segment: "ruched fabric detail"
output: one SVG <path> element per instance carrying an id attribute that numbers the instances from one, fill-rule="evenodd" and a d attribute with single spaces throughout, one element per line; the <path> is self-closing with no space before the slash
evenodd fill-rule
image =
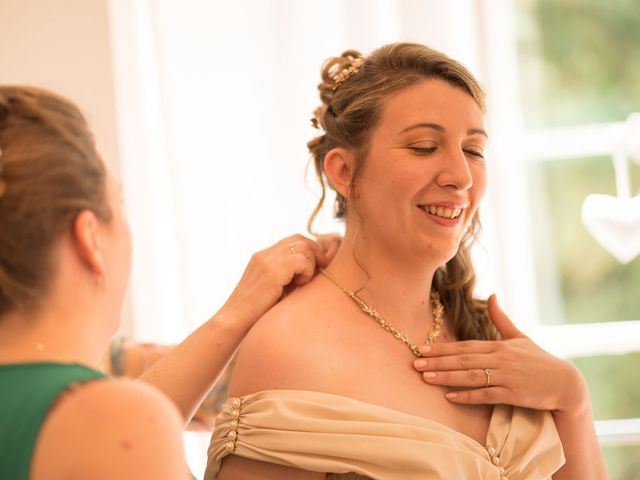
<path id="1" fill-rule="evenodd" d="M 216 426 L 209 449 L 209 459 L 205 480 L 214 479 L 225 456 L 232 454 L 251 459 L 325 473 L 331 480 L 341 480 L 365 478 L 391 480 L 437 480 L 452 479 L 511 480 L 547 480 L 565 463 L 562 448 L 551 414 L 547 412 L 497 405 L 491 418 L 486 445 L 482 445 L 469 437 L 435 421 L 339 395 L 301 390 L 268 390 L 238 398 L 229 398 L 216 420 Z"/>

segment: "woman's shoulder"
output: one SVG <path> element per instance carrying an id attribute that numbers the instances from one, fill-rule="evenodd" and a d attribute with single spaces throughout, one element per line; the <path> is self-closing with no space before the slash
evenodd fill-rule
<path id="1" fill-rule="evenodd" d="M 187 472 L 182 455 L 182 421 L 176 406 L 157 389 L 140 381 L 115 379 L 108 379 L 88 382 L 74 387 L 59 398 L 46 418 L 39 435 L 34 451 L 31 479 L 81 478 L 152 478 L 186 478 Z"/>
<path id="2" fill-rule="evenodd" d="M 344 351 L 341 338 L 344 334 L 343 318 L 341 312 L 344 302 L 335 302 L 333 296 L 326 294 L 325 287 L 317 278 L 309 284 L 297 289 L 263 316 L 254 326 L 244 340 L 238 353 L 230 386 L 230 395 L 241 396 L 263 390 L 282 389 L 315 389 L 330 388 L 331 381 L 325 373 L 330 370 L 333 362 L 338 362 Z"/>

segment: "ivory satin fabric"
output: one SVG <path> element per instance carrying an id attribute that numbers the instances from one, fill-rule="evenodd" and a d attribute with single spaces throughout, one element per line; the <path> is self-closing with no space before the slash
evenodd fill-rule
<path id="1" fill-rule="evenodd" d="M 223 458 L 229 454 L 312 471 L 328 473 L 327 478 L 337 480 L 368 478 L 390 480 L 443 480 L 447 479 L 518 480 L 549 479 L 564 463 L 563 451 L 552 417 L 548 412 L 497 405 L 492 415 L 485 445 L 435 421 L 342 396 L 320 392 L 296 390 L 268 390 L 238 398 L 229 398 L 218 416 L 209 451 L 209 457 L 205 480 L 215 479 Z"/>

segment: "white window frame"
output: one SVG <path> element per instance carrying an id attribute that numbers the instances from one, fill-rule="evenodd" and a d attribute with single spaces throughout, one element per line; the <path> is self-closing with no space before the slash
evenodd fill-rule
<path id="1" fill-rule="evenodd" d="M 640 319 L 585 324 L 543 325 L 538 314 L 533 244 L 530 225 L 528 189 L 522 187 L 527 183 L 527 166 L 532 162 L 606 155 L 611 155 L 625 123 L 619 122 L 533 130 L 525 129 L 522 117 L 515 28 L 515 3 L 498 0 L 483 0 L 480 20 L 485 56 L 485 84 L 489 93 L 490 111 L 488 117 L 492 138 L 490 171 L 493 175 L 492 188 L 496 193 L 488 199 L 491 211 L 503 219 L 517 218 L 516 223 L 498 222 L 490 234 L 496 244 L 492 250 L 501 252 L 496 268 L 502 281 L 502 291 L 508 303 L 507 308 L 518 321 L 520 327 L 544 348 L 558 356 L 566 359 L 612 354 L 620 355 L 640 351 Z M 602 445 L 628 445 L 640 443 L 640 418 L 596 421 L 596 431 Z"/>

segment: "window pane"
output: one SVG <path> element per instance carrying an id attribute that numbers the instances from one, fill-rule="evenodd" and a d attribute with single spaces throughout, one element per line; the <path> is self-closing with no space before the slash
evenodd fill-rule
<path id="1" fill-rule="evenodd" d="M 640 371 L 638 367 L 640 363 L 640 351 L 632 354 L 615 356 L 607 355 L 574 359 L 573 362 L 583 373 L 589 385 L 595 418 L 599 420 L 630 418 L 640 418 Z M 640 480 L 640 445 L 610 446 L 602 448 L 604 453 L 611 480 Z"/>
<path id="2" fill-rule="evenodd" d="M 640 480 L 640 445 L 627 445 L 623 446 L 612 446 L 604 447 L 603 451 L 607 465 L 610 480 Z"/>
<path id="3" fill-rule="evenodd" d="M 604 355 L 574 359 L 573 363 L 577 366 L 586 378 L 590 390 L 595 420 L 634 418 L 640 418 L 640 368 L 640 351 L 626 355 Z"/>
<path id="4" fill-rule="evenodd" d="M 636 0 L 516 0 L 519 57 L 522 88 L 522 100 L 526 124 L 530 127 L 542 127 L 584 123 L 595 123 L 624 120 L 630 112 L 640 111 L 640 57 L 640 9 Z"/>
<path id="5" fill-rule="evenodd" d="M 592 193 L 615 195 L 614 174 L 611 159 L 604 157 L 573 160 L 557 160 L 529 163 L 531 211 L 533 224 L 537 287 L 542 322 L 547 324 L 570 323 L 583 323 L 640 319 L 640 256 L 625 265 L 621 264 L 592 237 L 583 224 L 581 218 L 581 208 L 585 198 Z M 636 192 L 640 187 L 640 167 L 636 165 L 631 167 L 632 191 Z"/>

